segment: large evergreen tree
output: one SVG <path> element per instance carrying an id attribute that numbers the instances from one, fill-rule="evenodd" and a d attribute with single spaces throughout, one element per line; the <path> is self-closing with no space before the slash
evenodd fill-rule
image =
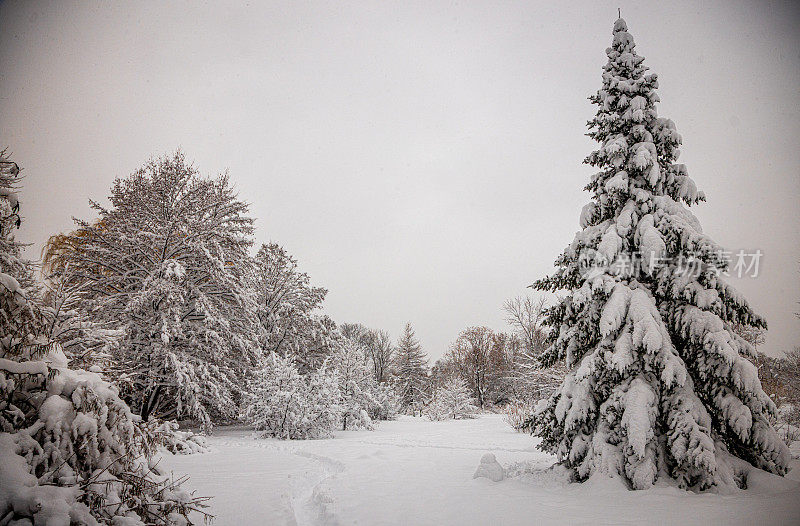
<path id="1" fill-rule="evenodd" d="M 532 421 L 534 433 L 542 437 L 541 448 L 554 454 L 582 481 L 597 472 L 623 478 L 635 490 L 651 486 L 659 476 L 674 478 L 680 486 L 699 489 L 745 483 L 749 464 L 777 474 L 785 474 L 790 454 L 768 422 L 776 407 L 762 389 L 754 365 L 747 359 L 753 348 L 733 331 L 735 323 L 765 328 L 765 321 L 751 310 L 745 299 L 719 277 L 728 264 L 720 247 L 704 234 L 698 221 L 686 207 L 704 200 L 682 164 L 677 164 L 681 139 L 672 121 L 657 116 L 657 75 L 648 73 L 622 18 L 614 24 L 612 46 L 608 48 L 601 89 L 589 99 L 599 108 L 589 125 L 589 135 L 601 145 L 584 160 L 599 170 L 587 186 L 593 200 L 581 211 L 581 230 L 557 261 L 557 273 L 534 284 L 539 290 L 569 290 L 569 294 L 549 311 L 550 345 L 542 358 L 547 365 L 563 358 L 571 369 L 560 388 L 548 399 L 539 403 Z"/>
<path id="2" fill-rule="evenodd" d="M 400 398 L 401 409 L 407 411 L 415 411 L 424 400 L 425 388 L 427 377 L 428 360 L 423 351 L 410 323 L 406 323 L 403 333 L 398 342 L 395 358 L 395 381 Z"/>

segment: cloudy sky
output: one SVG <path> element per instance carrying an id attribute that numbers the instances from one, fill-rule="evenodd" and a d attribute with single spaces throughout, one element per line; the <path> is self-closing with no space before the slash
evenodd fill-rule
<path id="1" fill-rule="evenodd" d="M 316 283 L 330 289 L 326 310 L 338 321 L 357 321 L 398 335 L 405 321 L 411 321 L 430 356 L 438 358 L 463 327 L 479 324 L 504 329 L 501 304 L 550 271 L 557 255 L 573 239 L 591 168 L 580 163 L 594 146 L 585 136 L 585 123 L 595 112 L 586 97 L 600 86 L 600 75 L 618 5 L 650 69 L 660 75 L 660 114 L 674 119 L 684 139 L 682 160 L 709 200 L 695 209 L 707 233 L 728 249 L 763 250 L 759 277 L 732 280 L 771 325 L 764 350 L 775 354 L 800 342 L 800 236 L 800 9 L 796 2 L 618 2 L 256 2 L 240 5 L 188 2 L 0 2 L 0 145 L 7 146 L 25 173 L 23 240 L 34 243 L 28 253 L 36 256 L 48 235 L 71 228 L 71 216 L 90 218 L 87 198 L 104 199 L 113 178 L 130 174 L 149 158 L 182 149 L 203 173 L 212 175 L 228 169 L 257 221 L 257 241 L 278 241 L 294 254 Z"/>

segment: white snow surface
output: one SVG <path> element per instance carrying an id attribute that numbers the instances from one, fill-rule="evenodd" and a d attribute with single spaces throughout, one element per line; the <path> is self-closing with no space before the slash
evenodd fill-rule
<path id="1" fill-rule="evenodd" d="M 784 479 L 756 469 L 748 489 L 727 495 L 690 493 L 659 482 L 650 490 L 630 491 L 600 474 L 582 484 L 568 484 L 561 469 L 548 470 L 555 458 L 534 448 L 538 439 L 512 430 L 499 415 L 484 415 L 477 419 L 431 422 L 426 419 L 403 416 L 397 421 L 382 422 L 374 431 L 340 431 L 331 439 L 292 441 L 255 438 L 251 429 L 240 427 L 217 427 L 208 441 L 210 454 L 166 456 L 160 465 L 191 478 L 187 485 L 201 495 L 212 495 L 211 508 L 217 526 L 249 524 L 280 525 L 399 525 L 568 524 L 793 524 L 800 518 L 800 461 L 793 461 L 793 471 Z M 485 477 L 472 478 L 486 453 L 493 454 L 506 471 L 506 479 L 496 483 Z"/>

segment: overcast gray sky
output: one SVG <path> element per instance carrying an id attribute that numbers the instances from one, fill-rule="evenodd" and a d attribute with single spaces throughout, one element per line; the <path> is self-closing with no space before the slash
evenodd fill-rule
<path id="1" fill-rule="evenodd" d="M 694 208 L 707 233 L 728 249 L 762 249 L 761 276 L 733 281 L 771 325 L 764 351 L 777 352 L 800 343 L 800 236 L 800 36 L 798 2 L 617 2 L 254 2 L 250 5 L 158 2 L 3 2 L 0 6 L 0 145 L 8 146 L 27 176 L 23 196 L 25 220 L 19 239 L 34 242 L 33 255 L 50 234 L 71 228 L 71 216 L 90 218 L 87 198 L 104 199 L 113 178 L 131 173 L 150 157 L 182 149 L 203 173 L 212 175 L 228 169 L 257 221 L 257 241 L 278 241 L 298 258 L 315 283 L 330 288 L 326 309 L 336 321 L 356 321 L 397 334 L 411 320 L 428 354 L 438 358 L 463 327 L 480 323 L 503 330 L 502 303 L 554 268 L 551 263 L 576 233 L 580 209 L 590 196 L 582 190 L 592 170 L 580 163 L 594 145 L 583 133 L 594 109 L 585 97 L 598 89 L 618 5 L 650 69 L 660 75 L 660 114 L 673 119 L 684 139 L 682 160 L 709 201 Z"/>

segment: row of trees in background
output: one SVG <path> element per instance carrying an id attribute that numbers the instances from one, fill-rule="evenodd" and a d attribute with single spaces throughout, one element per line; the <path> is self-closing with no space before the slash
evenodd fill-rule
<path id="1" fill-rule="evenodd" d="M 281 397 L 290 385 L 304 391 L 317 374 L 336 379 L 338 388 L 326 390 L 333 419 L 317 419 L 325 425 L 335 420 L 342 428 L 371 427 L 371 419 L 389 418 L 396 412 L 394 394 L 386 385 L 392 349 L 385 334 L 338 325 L 320 310 L 328 291 L 311 285 L 309 276 L 298 269 L 297 261 L 277 243 L 264 244 L 251 256 L 253 225 L 247 205 L 236 197 L 227 175 L 204 179 L 180 154 L 154 160 L 127 178 L 117 179 L 111 188 L 110 207 L 90 202 L 98 217 L 91 221 L 77 220 L 75 231 L 51 237 L 43 253 L 44 277 L 49 289 L 45 298 L 54 315 L 49 337 L 60 344 L 70 361 L 101 371 L 119 387 L 121 396 L 142 419 L 191 419 L 209 430 L 213 422 L 227 422 L 245 415 L 268 414 L 251 407 L 255 404 L 282 403 L 278 395 L 264 402 L 266 385 L 277 380 Z M 305 384 L 275 378 L 300 378 Z M 326 434 L 328 429 L 299 434 Z"/>
<path id="2" fill-rule="evenodd" d="M 753 361 L 758 369 L 758 375 L 763 389 L 775 403 L 778 409 L 778 420 L 776 428 L 787 443 L 800 439 L 800 346 L 777 356 L 770 356 L 758 351 L 758 347 L 765 342 L 765 329 L 738 324 L 733 327 L 737 335 L 750 344 L 756 352 Z"/>
<path id="3" fill-rule="evenodd" d="M 275 243 L 261 245 L 253 257 L 253 219 L 247 215 L 248 206 L 236 197 L 227 175 L 205 179 L 180 153 L 151 161 L 128 177 L 115 180 L 106 206 L 91 200 L 96 219 L 76 221 L 76 230 L 51 237 L 43 252 L 44 303 L 51 315 L 46 337 L 59 344 L 72 364 L 100 371 L 119 388 L 121 396 L 144 422 L 151 418 L 192 420 L 209 430 L 214 422 L 228 422 L 244 416 L 267 433 L 293 438 L 329 435 L 333 429 L 370 428 L 373 420 L 392 418 L 398 411 L 419 415 L 437 398 L 436 389 L 446 385 L 460 392 L 463 383 L 479 408 L 502 404 L 514 399 L 540 397 L 560 374 L 541 370 L 535 361 L 543 346 L 543 303 L 521 298 L 505 305 L 514 333 L 496 333 L 484 327 L 467 328 L 432 370 L 410 323 L 395 345 L 387 332 L 352 323 L 337 324 L 321 311 L 328 290 L 315 286 L 286 249 Z M 329 385 L 328 378 L 334 378 L 338 386 L 315 400 L 312 386 Z M 310 413 L 335 417 L 314 417 L 320 428 L 306 429 Z M 282 414 L 280 423 L 265 420 Z M 314 405 L 325 403 L 324 412 Z"/>
<path id="4" fill-rule="evenodd" d="M 328 290 L 312 285 L 310 277 L 298 268 L 298 262 L 278 243 L 261 244 L 253 257 L 253 220 L 247 214 L 248 206 L 236 197 L 227 175 L 204 179 L 179 153 L 152 161 L 130 176 L 114 181 L 108 207 L 90 202 L 98 217 L 92 221 L 76 220 L 76 231 L 52 236 L 43 253 L 43 272 L 47 288 L 43 298 L 49 317 L 46 337 L 59 343 L 73 365 L 100 370 L 119 387 L 121 395 L 142 418 L 193 419 L 206 427 L 238 418 L 276 362 L 272 357 L 289 358 L 301 377 L 325 370 L 340 381 L 336 402 L 340 428 L 371 427 L 370 420 L 389 418 L 398 412 L 422 415 L 436 398 L 436 392 L 456 378 L 463 382 L 475 405 L 483 409 L 515 403 L 530 404 L 550 394 L 566 375 L 562 361 L 540 362 L 548 342 L 545 300 L 520 296 L 503 305 L 510 331 L 504 332 L 481 326 L 464 328 L 444 355 L 431 368 L 411 325 L 407 324 L 395 345 L 388 333 L 351 322 L 339 325 L 321 311 Z M 756 346 L 764 337 L 743 326 L 741 336 Z"/>
<path id="5" fill-rule="evenodd" d="M 248 216 L 248 205 L 237 198 L 227 175 L 205 178 L 179 153 L 151 161 L 138 171 L 112 183 L 108 207 L 91 200 L 96 218 L 76 221 L 76 230 L 51 237 L 43 252 L 42 268 L 46 291 L 42 298 L 50 315 L 46 337 L 60 344 L 71 364 L 100 371 L 119 388 L 121 396 L 141 418 L 193 420 L 209 430 L 214 422 L 227 422 L 249 414 L 253 423 L 270 430 L 275 422 L 254 422 L 255 415 L 278 414 L 264 386 L 277 380 L 282 395 L 272 397 L 277 405 L 287 389 L 296 391 L 290 403 L 303 409 L 285 412 L 287 421 L 296 416 L 300 430 L 308 403 L 309 384 L 321 373 L 337 379 L 337 390 L 328 391 L 328 408 L 337 418 L 319 418 L 327 427 L 309 431 L 275 432 L 281 436 L 323 436 L 335 428 L 371 427 L 372 420 L 390 418 L 398 412 L 421 415 L 437 399 L 436 390 L 448 386 L 460 392 L 462 381 L 478 408 L 507 404 L 510 400 L 537 399 L 552 390 L 562 374 L 558 369 L 541 369 L 535 359 L 542 351 L 546 335 L 543 329 L 544 304 L 525 297 L 510 301 L 505 307 L 513 331 L 505 334 L 482 327 L 466 328 L 432 370 L 411 325 L 407 324 L 395 346 L 387 332 L 349 323 L 338 325 L 321 311 L 328 290 L 315 286 L 285 249 L 276 243 L 262 244 L 253 257 L 253 219 Z"/>
<path id="6" fill-rule="evenodd" d="M 563 367 L 557 365 L 543 369 L 537 358 L 544 349 L 547 334 L 543 325 L 545 306 L 544 300 L 535 300 L 529 297 L 522 297 L 507 301 L 504 307 L 512 332 L 499 332 L 483 326 L 465 328 L 457 337 L 446 353 L 429 368 L 429 361 L 411 325 L 407 323 L 395 346 L 386 332 L 371 330 L 359 324 L 344 324 L 339 328 L 344 337 L 362 350 L 362 354 L 376 381 L 391 386 L 398 398 L 399 412 L 415 415 L 423 414 L 438 420 L 449 414 L 459 418 L 474 413 L 472 403 L 480 410 L 504 406 L 511 402 L 529 405 L 550 393 L 564 377 Z M 453 400 L 451 407 L 462 407 L 466 410 L 447 411 L 442 408 L 442 400 Z"/>
<path id="7" fill-rule="evenodd" d="M 511 328 L 511 332 L 499 332 L 484 326 L 476 326 L 463 329 L 447 352 L 433 367 L 430 381 L 434 389 L 454 378 L 460 379 L 468 388 L 478 407 L 482 409 L 505 406 L 511 403 L 522 403 L 529 405 L 552 392 L 564 377 L 563 367 L 558 364 L 543 368 L 538 359 L 546 346 L 547 332 L 543 322 L 546 310 L 544 298 L 536 300 L 530 297 L 518 297 L 506 302 L 504 309 L 507 321 Z"/>
<path id="8" fill-rule="evenodd" d="M 778 414 L 779 420 L 777 429 L 787 443 L 800 439 L 800 348 L 796 348 L 778 357 L 772 357 L 759 353 L 756 360 L 762 385 L 765 391 L 775 402 L 778 408 Z"/>

